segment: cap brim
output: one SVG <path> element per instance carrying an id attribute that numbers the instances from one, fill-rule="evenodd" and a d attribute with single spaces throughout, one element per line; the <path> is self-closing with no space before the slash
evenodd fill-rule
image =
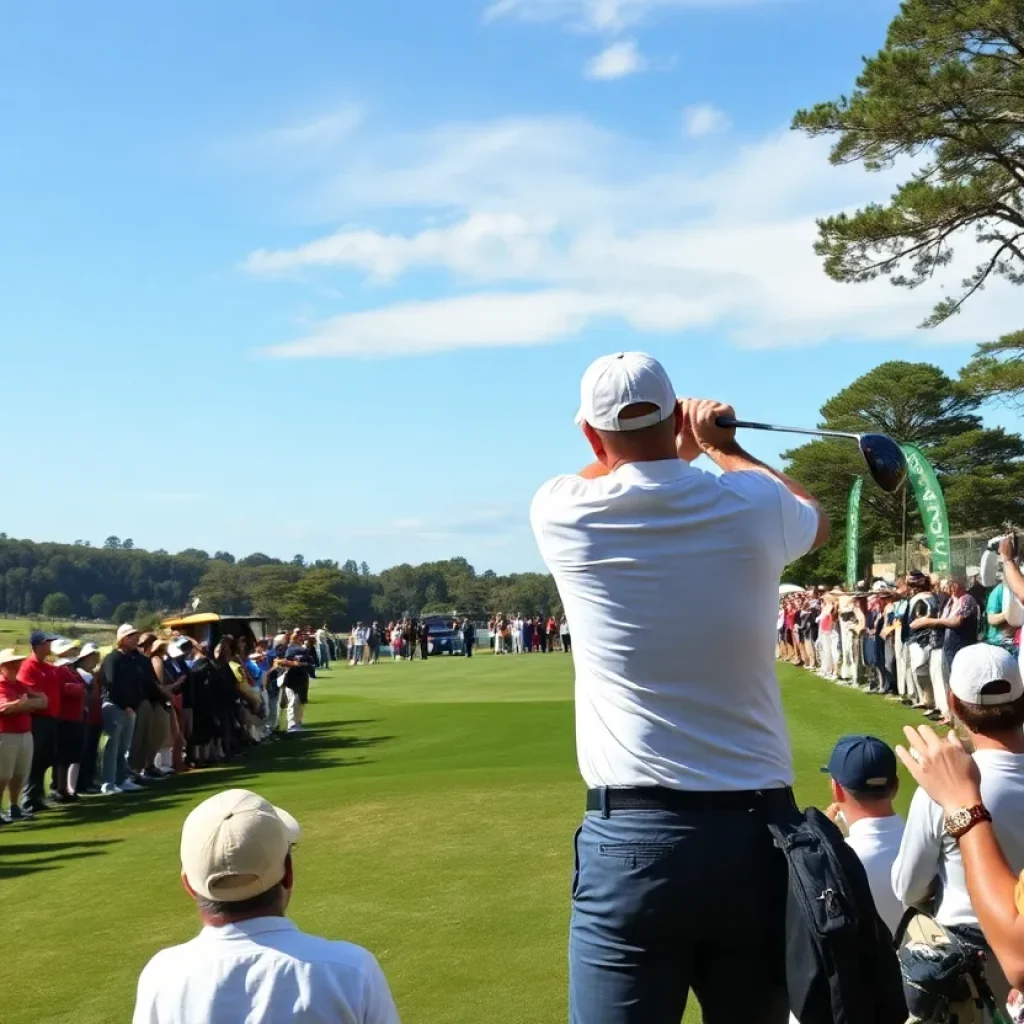
<path id="1" fill-rule="evenodd" d="M 296 845 L 301 837 L 301 829 L 295 817 L 281 807 L 273 806 L 274 811 L 284 826 L 288 835 L 290 845 Z"/>

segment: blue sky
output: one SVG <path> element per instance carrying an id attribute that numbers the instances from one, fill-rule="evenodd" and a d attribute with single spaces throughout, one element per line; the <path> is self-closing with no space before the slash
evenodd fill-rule
<path id="1" fill-rule="evenodd" d="M 546 477 L 582 466 L 588 453 L 572 422 L 582 369 L 602 352 L 642 347 L 664 360 L 680 393 L 728 399 L 747 417 L 812 425 L 822 400 L 882 359 L 927 357 L 953 372 L 979 342 L 1018 326 L 1011 291 L 995 285 L 939 332 L 914 328 L 958 271 L 912 294 L 883 283 L 854 287 L 828 282 L 811 250 L 814 216 L 886 196 L 905 168 L 878 176 L 828 166 L 827 147 L 786 130 L 794 109 L 849 91 L 862 57 L 880 46 L 895 0 L 366 0 L 218 0 L 105 3 L 44 2 L 9 6 L 0 43 L 0 95 L 5 143 L 0 169 L 0 322 L 10 471 L 32 482 L 9 497 L 2 519 L 9 535 L 66 541 L 131 535 L 138 546 L 365 559 L 374 568 L 459 554 L 500 572 L 540 567 L 525 517 L 531 494 Z M 749 447 L 768 458 L 786 444 L 755 435 Z"/>

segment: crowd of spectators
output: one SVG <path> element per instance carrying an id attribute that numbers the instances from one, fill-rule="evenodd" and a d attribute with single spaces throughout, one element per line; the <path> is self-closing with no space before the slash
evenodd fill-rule
<path id="1" fill-rule="evenodd" d="M 950 724 L 949 679 L 953 659 L 959 650 L 979 642 L 999 647 L 1017 657 L 1020 645 L 1020 628 L 1011 625 L 1003 613 L 1003 583 L 987 590 L 974 578 L 942 578 L 913 571 L 891 583 L 878 579 L 869 587 L 863 580 L 852 593 L 815 587 L 781 598 L 778 619 L 778 658 L 806 668 L 841 685 L 857 687 L 903 703 L 944 724 Z"/>
<path id="2" fill-rule="evenodd" d="M 113 795 L 136 792 L 165 777 L 237 758 L 248 748 L 278 738 L 283 710 L 287 733 L 301 732 L 311 679 L 338 649 L 326 630 L 296 629 L 267 640 L 248 635 L 221 635 L 212 647 L 183 634 L 158 635 L 123 624 L 117 629 L 115 646 L 104 656 L 98 646 L 36 630 L 29 639 L 30 653 L 0 650 L 0 824 L 26 820 L 56 804 L 75 802 L 84 794 Z M 9 801 L 3 814 L 3 793 Z"/>
<path id="3" fill-rule="evenodd" d="M 827 769 L 832 778 L 831 818 L 842 828 L 864 864 L 877 909 L 892 932 L 902 938 L 900 955 L 910 1012 L 917 1019 L 933 1020 L 937 1005 L 974 1020 L 975 1003 L 989 1020 L 996 1009 L 1015 1021 L 1024 1020 L 1024 1001 L 1015 990 L 1024 984 L 1024 684 L 1019 663 L 1022 630 L 1007 611 L 1009 596 L 1024 597 L 1024 579 L 1010 557 L 1004 557 L 1005 581 L 986 589 L 975 576 L 941 578 L 914 571 L 890 584 L 880 579 L 849 592 L 815 587 L 780 598 L 778 656 L 839 684 L 878 693 L 954 728 L 942 739 L 927 726 L 905 728 L 907 746 L 893 750 L 876 737 L 852 736 L 840 741 Z M 965 994 L 960 1001 L 948 993 L 935 1004 L 937 964 L 946 970 L 953 956 L 964 956 Z M 919 784 L 905 821 L 895 810 L 897 754 Z"/>
<path id="4" fill-rule="evenodd" d="M 557 651 L 571 653 L 571 636 L 566 618 L 562 616 L 559 621 L 552 615 L 546 617 L 541 615 L 530 616 L 499 614 L 491 618 L 488 625 L 494 654 L 512 654 L 545 653 Z"/>

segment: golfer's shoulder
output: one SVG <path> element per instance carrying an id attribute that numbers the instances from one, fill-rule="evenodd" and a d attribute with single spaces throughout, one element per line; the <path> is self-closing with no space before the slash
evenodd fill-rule
<path id="1" fill-rule="evenodd" d="M 767 473 L 756 470 L 746 470 L 735 472 L 724 473 L 716 478 L 717 485 L 750 505 L 763 509 L 777 511 L 785 497 L 792 497 L 783 483 L 775 477 Z"/>
<path id="2" fill-rule="evenodd" d="M 531 520 L 535 522 L 542 521 L 555 515 L 561 515 L 570 510 L 585 506 L 608 492 L 613 483 L 611 476 L 588 479 L 577 474 L 567 474 L 554 477 L 543 484 L 535 494 L 531 504 Z"/>

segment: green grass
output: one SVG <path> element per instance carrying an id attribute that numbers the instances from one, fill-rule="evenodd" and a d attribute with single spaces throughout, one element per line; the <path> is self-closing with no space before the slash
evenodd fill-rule
<path id="1" fill-rule="evenodd" d="M 24 651 L 28 650 L 28 640 L 32 630 L 41 629 L 55 633 L 76 636 L 83 640 L 91 640 L 102 645 L 111 643 L 116 626 L 112 624 L 102 623 L 46 620 L 39 616 L 33 617 L 10 619 L 0 618 L 0 649 L 11 647 Z"/>
<path id="2" fill-rule="evenodd" d="M 0 878 L 8 992 L 0 1016 L 6 1024 L 105 1024 L 130 1018 L 135 981 L 147 958 L 164 945 L 185 940 L 198 930 L 194 910 L 178 884 L 178 830 L 188 808 L 219 788 L 248 786 L 297 814 L 305 834 L 295 856 L 297 885 L 290 914 L 305 929 L 362 943 L 379 955 L 406 1023 L 554 1024 L 565 1020 L 565 951 L 573 833 L 581 813 L 583 789 L 575 767 L 570 659 L 556 654 L 497 660 L 488 656 L 333 671 L 314 684 L 306 734 L 255 750 L 245 762 L 152 785 L 149 793 L 90 800 L 0 832 Z M 825 804 L 828 786 L 818 770 L 839 734 L 866 730 L 895 743 L 902 723 L 918 720 L 899 709 L 784 665 L 780 671 L 796 760 L 800 801 Z"/>

